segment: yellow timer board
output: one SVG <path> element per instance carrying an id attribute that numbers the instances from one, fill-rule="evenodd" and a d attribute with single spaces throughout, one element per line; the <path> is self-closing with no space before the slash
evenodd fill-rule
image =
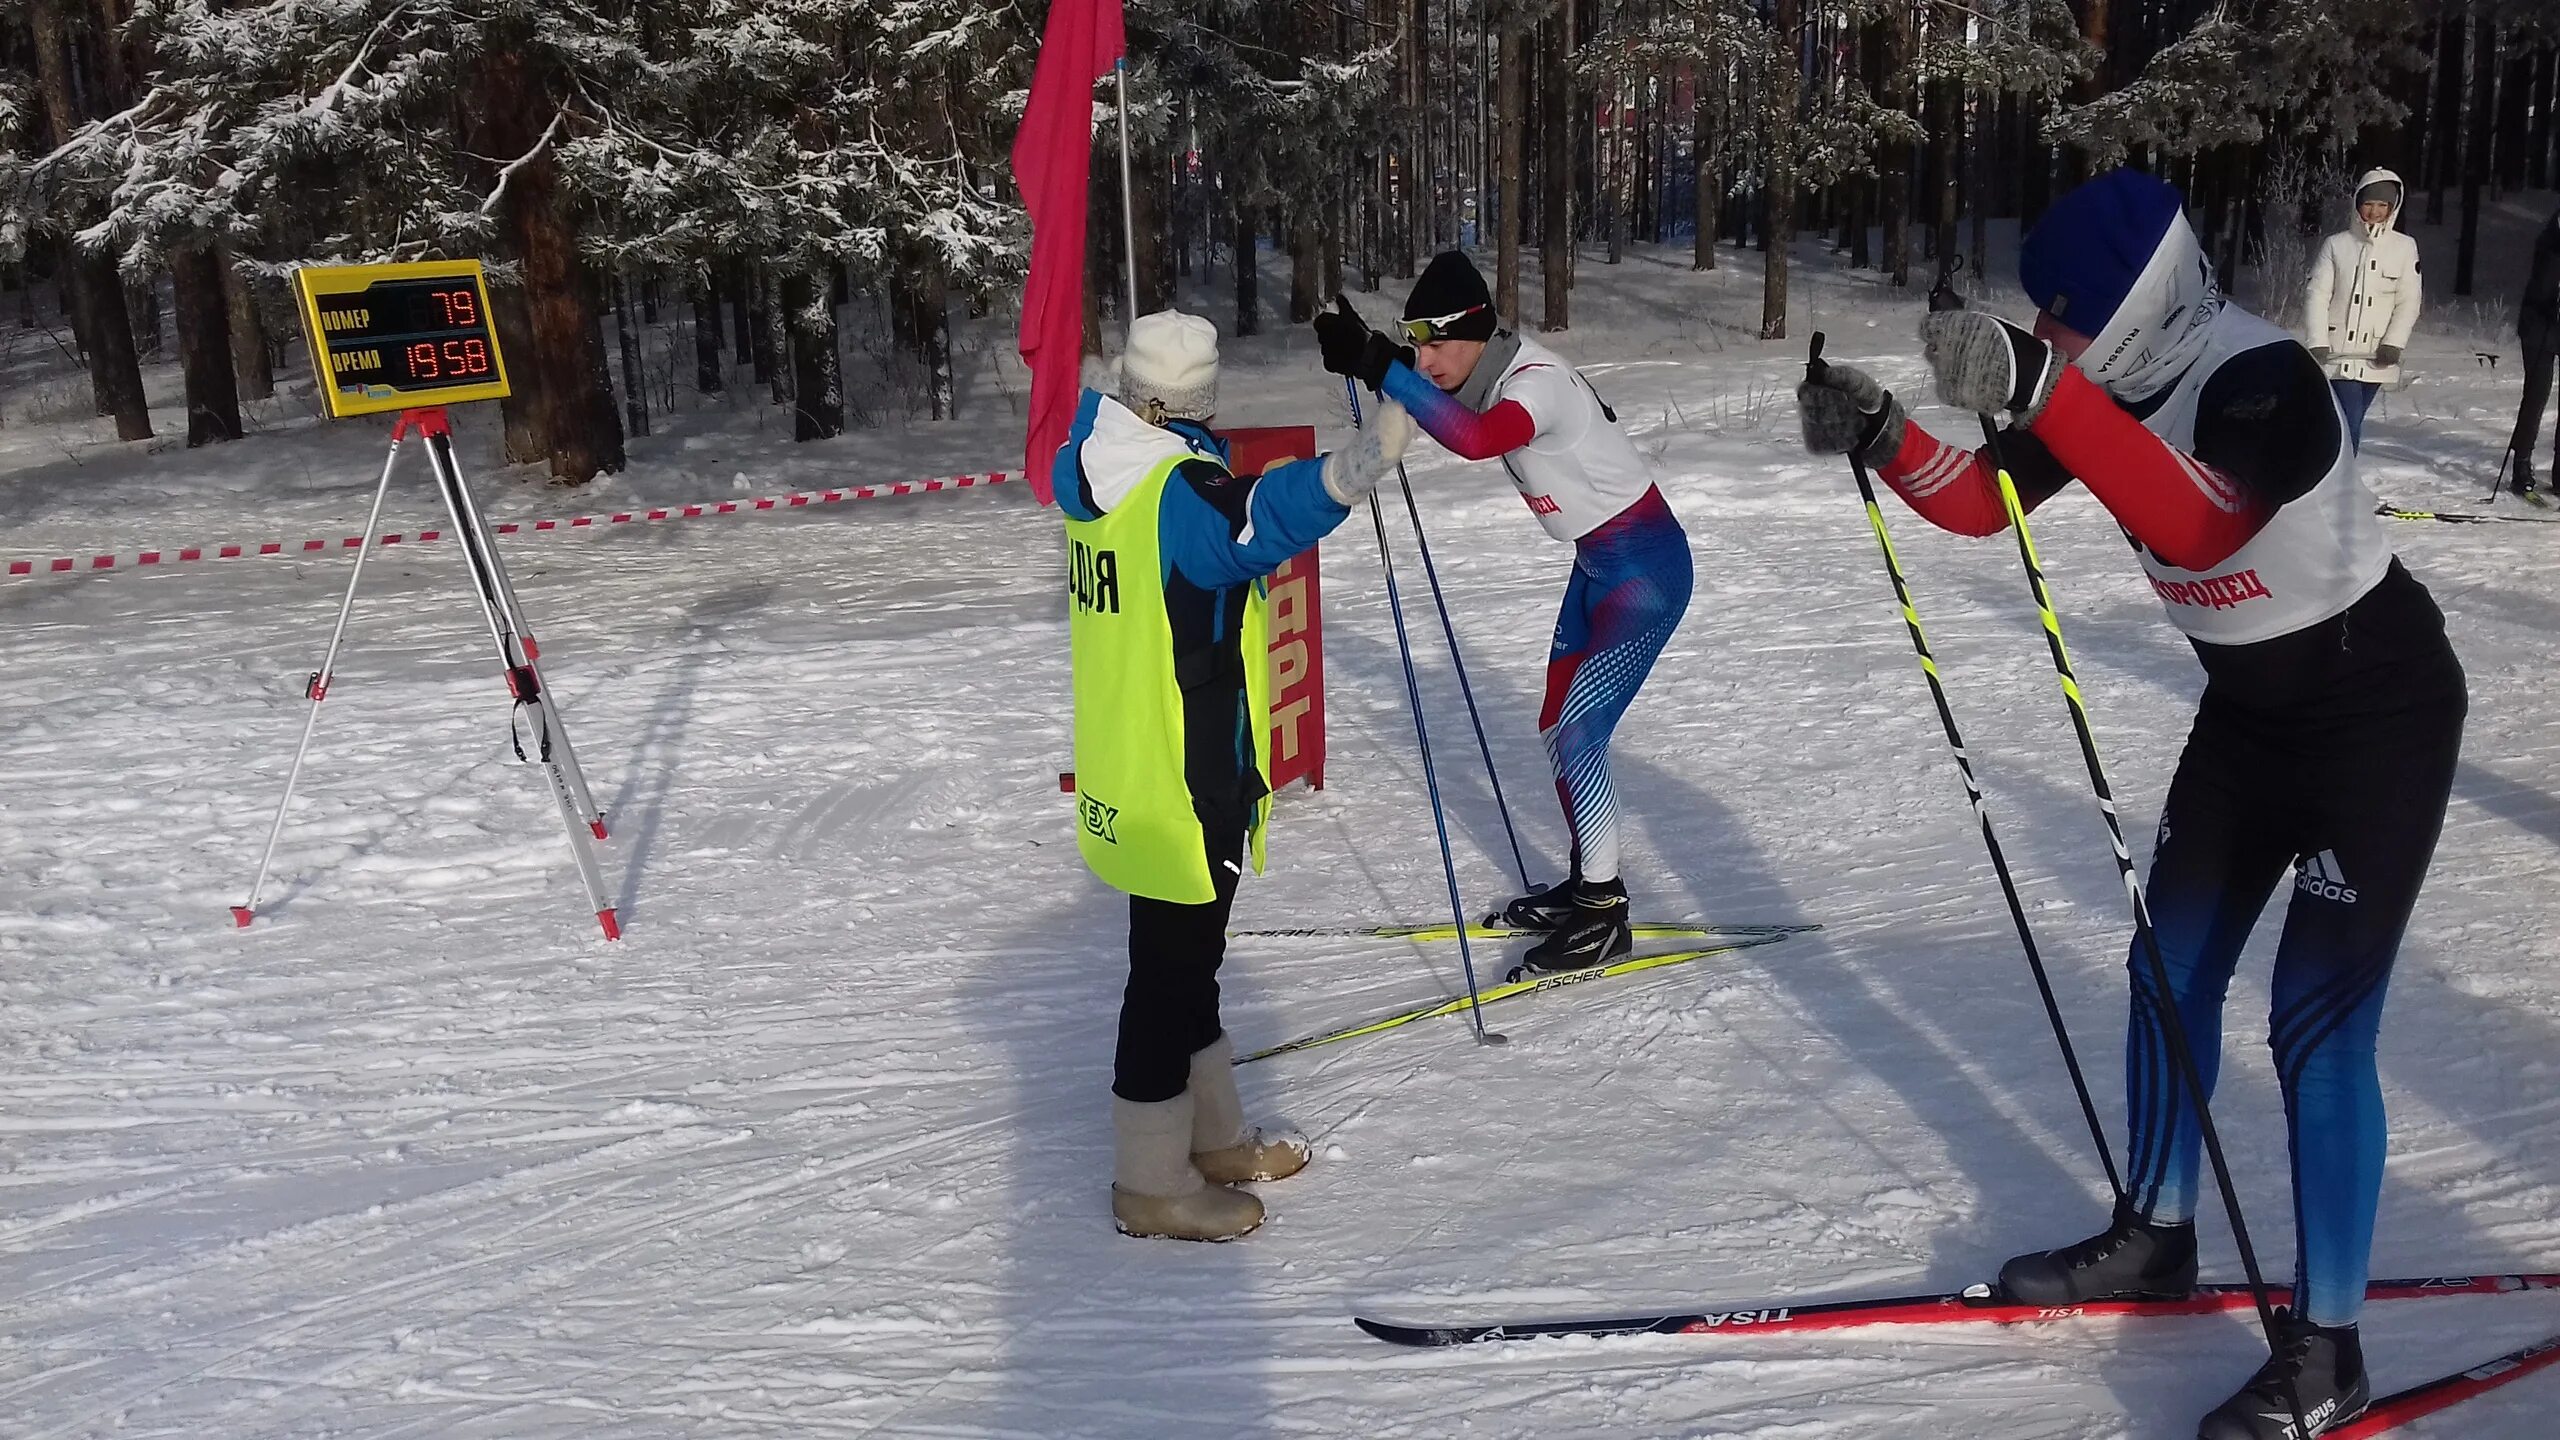
<path id="1" fill-rule="evenodd" d="M 301 267 L 295 275 L 318 388 L 334 418 L 505 397 L 510 391 L 487 300 L 486 278 L 477 259 L 392 264 Z"/>

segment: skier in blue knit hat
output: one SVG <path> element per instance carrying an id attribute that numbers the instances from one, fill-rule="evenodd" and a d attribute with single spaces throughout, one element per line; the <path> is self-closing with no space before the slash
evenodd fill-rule
<path id="1" fill-rule="evenodd" d="M 2467 705 L 2466 682 L 2432 598 L 2390 551 L 2322 368 L 2293 336 L 2226 301 L 2171 185 L 2130 170 L 2089 181 L 2057 202 L 2023 243 L 2020 280 L 2040 310 L 2032 332 L 1974 311 L 1930 314 L 1921 333 L 1942 401 L 2010 421 L 2003 447 L 2023 503 L 2030 511 L 2078 479 L 2124 528 L 2170 617 L 2189 638 L 2208 679 L 2163 810 L 2150 873 L 2149 906 L 2172 994 L 2157 994 L 2147 954 L 2132 959 L 2126 1197 L 2106 1230 L 2076 1245 L 2018 1256 L 2002 1270 L 2002 1288 L 2021 1302 L 2065 1307 L 2105 1297 L 2184 1297 L 2195 1285 L 2200 1132 L 2162 1038 L 2163 1000 L 2177 1005 L 2208 1089 L 2219 1067 L 2224 994 L 2254 923 L 2289 869 L 2293 887 L 2274 964 L 2271 1039 L 2292 1148 L 2297 1282 L 2266 1366 L 2200 1425 L 2199 1440 L 2295 1440 L 2295 1406 L 2314 1436 L 2348 1424 L 2371 1400 L 2358 1332 L 2387 1143 L 2374 1049 L 2389 975 L 2442 825 Z M 2008 528 L 1990 457 L 1931 438 L 1871 376 L 1837 363 L 1798 391 L 1809 449 L 1860 454 L 1924 518 L 1959 533 L 1990 536 Z"/>

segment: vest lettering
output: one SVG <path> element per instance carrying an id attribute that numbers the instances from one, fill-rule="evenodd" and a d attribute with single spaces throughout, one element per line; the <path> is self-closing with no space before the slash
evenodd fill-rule
<path id="1" fill-rule="evenodd" d="M 1120 592 L 1116 551 L 1095 548 L 1082 541 L 1073 541 L 1069 589 L 1079 608 L 1091 613 L 1120 614 Z"/>

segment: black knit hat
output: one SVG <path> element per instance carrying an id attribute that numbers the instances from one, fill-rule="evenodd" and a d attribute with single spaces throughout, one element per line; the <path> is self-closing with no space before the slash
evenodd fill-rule
<path id="1" fill-rule="evenodd" d="M 1433 318 L 1474 310 L 1443 328 L 1450 339 L 1489 340 L 1499 327 L 1490 292 L 1481 274 L 1464 253 L 1454 250 L 1439 253 L 1432 259 L 1410 293 L 1403 315 L 1406 320 Z"/>

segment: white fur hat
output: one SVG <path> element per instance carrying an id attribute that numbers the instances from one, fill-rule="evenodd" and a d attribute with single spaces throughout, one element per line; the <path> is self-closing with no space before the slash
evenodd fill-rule
<path id="1" fill-rule="evenodd" d="M 1121 400 L 1132 409 L 1147 416 L 1151 404 L 1162 418 L 1206 420 L 1216 413 L 1219 339 L 1213 325 L 1206 319 L 1176 311 L 1162 311 L 1140 317 L 1131 327 L 1128 346 L 1121 362 Z"/>

